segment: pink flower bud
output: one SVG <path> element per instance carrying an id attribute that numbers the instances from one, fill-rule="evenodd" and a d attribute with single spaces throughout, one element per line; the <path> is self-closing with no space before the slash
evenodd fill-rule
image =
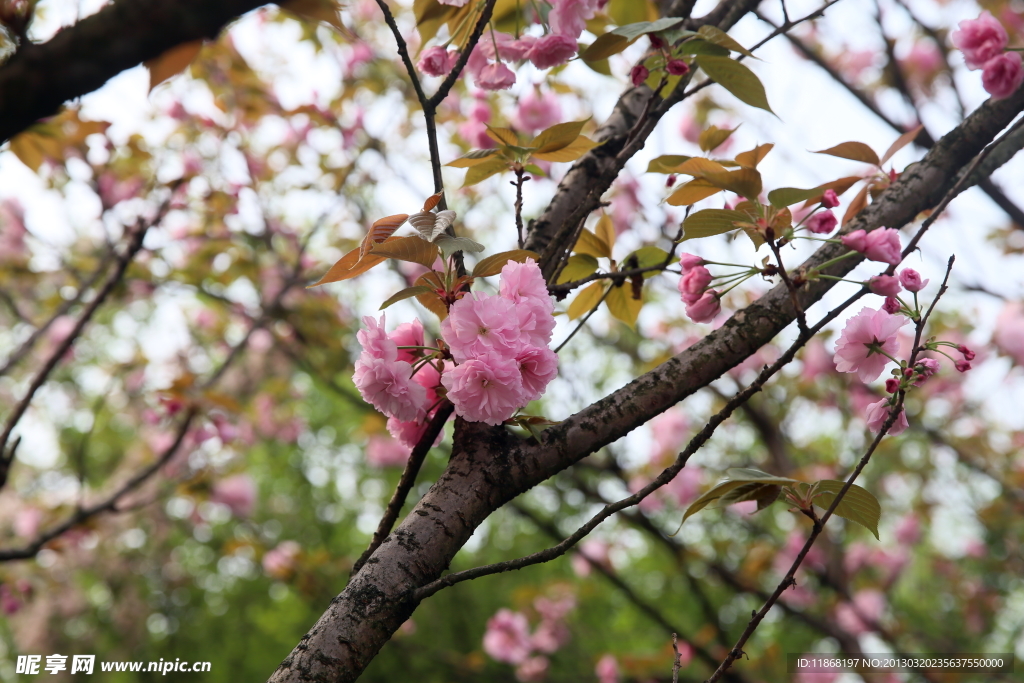
<path id="1" fill-rule="evenodd" d="M 447 74 L 451 69 L 457 57 L 457 53 L 449 53 L 443 47 L 435 46 L 424 50 L 416 66 L 425 74 L 431 76 L 442 76 Z"/>
<path id="2" fill-rule="evenodd" d="M 666 182 L 666 187 L 670 188 L 673 187 L 676 181 L 676 176 L 675 174 L 671 174 L 667 177 Z"/>
<path id="3" fill-rule="evenodd" d="M 482 68 L 479 75 L 476 80 L 477 84 L 481 89 L 494 91 L 509 89 L 516 81 L 516 74 L 501 62 L 489 64 Z"/>
<path id="4" fill-rule="evenodd" d="M 688 253 L 682 253 L 680 259 L 680 266 L 684 275 L 692 269 L 696 267 L 704 265 L 704 261 L 701 257 Z"/>
<path id="5" fill-rule="evenodd" d="M 898 231 L 891 228 L 880 228 L 868 233 L 865 238 L 865 248 L 864 253 L 869 259 L 894 265 L 898 264 L 902 259 L 901 246 Z"/>
<path id="6" fill-rule="evenodd" d="M 898 314 L 902 307 L 898 299 L 894 297 L 887 297 L 881 309 L 891 314 Z"/>
<path id="7" fill-rule="evenodd" d="M 831 210 L 827 210 L 815 214 L 808 219 L 806 226 L 810 232 L 818 234 L 827 234 L 832 232 L 838 223 L 837 219 Z"/>
<path id="8" fill-rule="evenodd" d="M 840 204 L 836 193 L 833 189 L 828 189 L 823 194 L 821 204 L 824 207 L 829 209 L 834 208 Z"/>
<path id="9" fill-rule="evenodd" d="M 965 360 L 961 360 L 954 363 L 955 368 L 962 373 L 966 372 L 972 368 L 971 364 Z"/>
<path id="10" fill-rule="evenodd" d="M 888 378 L 885 383 L 885 388 L 887 392 L 893 394 L 897 392 L 899 388 L 900 384 L 899 380 L 895 378 Z"/>
<path id="11" fill-rule="evenodd" d="M 957 351 L 963 354 L 965 361 L 972 361 L 976 358 L 976 353 L 972 350 L 964 345 L 957 345 Z"/>
<path id="12" fill-rule="evenodd" d="M 876 432 L 880 430 L 890 414 L 890 408 L 888 399 L 884 399 L 868 406 L 865 417 L 868 428 L 872 431 Z M 907 429 L 909 425 L 907 420 L 905 411 L 901 410 L 899 414 L 887 433 L 889 435 L 895 436 L 901 433 Z"/>
<path id="13" fill-rule="evenodd" d="M 871 291 L 876 294 L 889 298 L 894 297 L 902 291 L 899 280 L 895 276 L 879 275 L 869 279 L 868 284 Z"/>
<path id="14" fill-rule="evenodd" d="M 701 298 L 705 290 L 712 280 L 712 276 L 706 267 L 699 265 L 686 271 L 678 283 L 678 287 L 682 300 L 688 305 L 693 305 Z"/>
<path id="15" fill-rule="evenodd" d="M 652 49 L 657 50 L 664 50 L 667 46 L 664 40 L 655 34 L 649 34 L 650 43 Z"/>
<path id="16" fill-rule="evenodd" d="M 915 367 L 918 377 L 918 378 L 914 383 L 915 386 L 920 386 L 925 380 L 933 375 L 938 371 L 940 366 L 937 360 L 930 358 L 920 359 Z"/>
<path id="17" fill-rule="evenodd" d="M 690 69 L 689 65 L 685 61 L 678 59 L 672 59 L 667 62 L 666 69 L 669 74 L 677 76 L 682 76 L 688 73 Z"/>
<path id="18" fill-rule="evenodd" d="M 720 300 L 718 294 L 715 290 L 708 290 L 695 302 L 686 306 L 686 314 L 694 323 L 707 323 L 712 321 L 718 314 L 721 310 Z"/>
<path id="19" fill-rule="evenodd" d="M 985 63 L 982 75 L 982 83 L 985 90 L 996 100 L 1007 98 L 1016 91 L 1024 80 L 1024 67 L 1020 53 L 1015 52 L 1008 52 L 995 57 Z"/>
<path id="20" fill-rule="evenodd" d="M 643 64 L 638 64 L 631 69 L 630 76 L 631 81 L 634 87 L 638 87 L 646 81 L 650 73 L 648 69 Z"/>
<path id="21" fill-rule="evenodd" d="M 843 245 L 852 250 L 863 253 L 866 245 L 866 239 L 867 233 L 863 230 L 857 230 L 842 236 L 839 238 Z"/>
<path id="22" fill-rule="evenodd" d="M 909 268 L 904 268 L 899 274 L 899 279 L 904 288 L 911 292 L 916 292 L 920 291 L 928 284 L 929 280 L 922 280 L 920 275 L 916 270 Z"/>
<path id="23" fill-rule="evenodd" d="M 987 11 L 983 11 L 977 19 L 961 21 L 958 30 L 954 31 L 950 36 L 952 44 L 963 52 L 968 68 L 972 70 L 980 69 L 988 62 L 999 55 L 1008 43 L 1008 35 L 1000 22 Z"/>

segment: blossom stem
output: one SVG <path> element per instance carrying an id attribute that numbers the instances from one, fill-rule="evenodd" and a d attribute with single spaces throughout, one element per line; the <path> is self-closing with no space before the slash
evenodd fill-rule
<path id="1" fill-rule="evenodd" d="M 853 256 L 860 255 L 859 252 L 853 251 L 849 251 L 849 252 L 830 260 L 818 266 L 815 270 L 815 272 L 819 272 L 824 269 L 846 258 Z M 842 243 L 835 240 L 815 240 L 818 241 L 822 241 L 834 243 Z M 817 239 L 815 238 L 803 238 L 806 239 Z"/>

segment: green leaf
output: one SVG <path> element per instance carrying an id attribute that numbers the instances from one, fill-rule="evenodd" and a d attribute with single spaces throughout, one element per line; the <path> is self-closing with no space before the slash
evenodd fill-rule
<path id="1" fill-rule="evenodd" d="M 500 145 L 513 146 L 518 146 L 519 142 L 517 134 L 509 128 L 495 127 L 485 124 L 488 136 Z"/>
<path id="2" fill-rule="evenodd" d="M 443 255 L 447 257 L 456 252 L 461 251 L 471 253 L 478 253 L 485 249 L 484 245 L 465 237 L 452 237 L 448 235 L 441 235 L 435 239 L 434 243 L 440 250 Z"/>
<path id="3" fill-rule="evenodd" d="M 651 22 L 639 22 L 618 27 L 612 33 L 628 39 L 631 41 L 645 34 L 657 32 L 669 29 L 683 22 L 683 18 L 675 18 L 667 17 Z"/>
<path id="4" fill-rule="evenodd" d="M 881 515 L 881 507 L 876 497 L 864 488 L 854 484 L 849 489 L 835 509 L 834 514 L 861 525 L 868 529 L 879 540 L 878 525 Z M 828 508 L 846 483 L 838 480 L 822 480 L 817 483 L 817 489 L 818 495 L 815 496 L 815 504 L 824 509 Z"/>
<path id="5" fill-rule="evenodd" d="M 676 206 L 688 206 L 722 191 L 723 190 L 709 181 L 702 178 L 696 178 L 678 187 L 666 200 L 668 204 Z"/>
<path id="6" fill-rule="evenodd" d="M 692 158 L 690 156 L 682 155 L 663 155 L 650 160 L 647 170 L 648 173 L 654 173 L 671 174 L 676 172 L 675 168 L 681 164 Z"/>
<path id="7" fill-rule="evenodd" d="M 477 263 L 473 271 L 473 277 L 486 277 L 495 275 L 500 273 L 509 260 L 519 263 L 523 263 L 528 259 L 533 259 L 539 262 L 539 255 L 533 251 L 527 250 L 512 250 L 499 253 L 486 257 Z"/>
<path id="8" fill-rule="evenodd" d="M 785 187 L 783 188 L 778 188 L 769 192 L 767 196 L 770 204 L 776 207 L 784 207 L 792 205 L 819 195 L 824 191 L 819 188 L 804 189 Z"/>
<path id="9" fill-rule="evenodd" d="M 636 268 L 646 268 L 658 266 L 665 263 L 668 257 L 668 252 L 658 247 L 652 246 L 646 246 L 635 251 L 623 260 L 624 265 L 629 263 L 631 259 L 635 259 L 636 263 Z M 645 279 L 657 275 L 659 271 L 651 271 L 642 275 Z"/>
<path id="10" fill-rule="evenodd" d="M 696 61 L 709 77 L 746 104 L 774 113 L 770 108 L 763 85 L 759 79 L 749 68 L 737 61 L 729 58 L 709 55 L 697 55 Z"/>
<path id="11" fill-rule="evenodd" d="M 491 157 L 498 153 L 499 150 L 492 148 L 488 149 L 473 150 L 450 162 L 445 166 L 460 168 L 466 168 L 476 166 L 486 162 Z"/>
<path id="12" fill-rule="evenodd" d="M 643 303 L 642 298 L 638 299 L 633 297 L 633 288 L 629 282 L 613 287 L 606 298 L 605 302 L 611 315 L 631 328 L 635 328 L 636 322 Z"/>
<path id="13" fill-rule="evenodd" d="M 705 209 L 692 214 L 683 221 L 684 233 L 684 240 L 706 237 L 725 233 L 737 229 L 735 222 L 749 222 L 749 216 L 739 211 L 714 209 Z"/>
<path id="14" fill-rule="evenodd" d="M 569 122 L 556 124 L 538 134 L 529 144 L 537 153 L 544 154 L 557 151 L 566 147 L 575 142 L 580 135 L 583 127 L 589 119 L 581 121 Z"/>
<path id="15" fill-rule="evenodd" d="M 403 289 L 388 299 L 380 306 L 379 310 L 383 310 L 395 303 L 412 297 L 434 292 L 432 288 L 420 285 L 422 286 L 414 286 Z"/>
<path id="16" fill-rule="evenodd" d="M 532 164 L 524 164 L 524 170 L 529 173 L 536 176 L 543 177 L 547 177 L 547 173 L 544 172 L 539 166 Z"/>
<path id="17" fill-rule="evenodd" d="M 740 493 L 735 494 L 730 498 L 721 501 L 726 504 L 750 500 L 759 500 L 759 509 L 762 509 L 761 500 L 771 493 L 771 489 L 757 488 L 766 486 L 775 488 L 783 486 L 791 486 L 798 483 L 796 480 L 772 475 L 753 468 L 734 468 L 727 471 L 727 479 L 714 487 L 702 495 L 687 508 L 680 524 L 680 528 L 687 519 L 717 500 L 722 499 L 737 489 L 741 489 Z"/>
<path id="18" fill-rule="evenodd" d="M 720 146 L 735 132 L 736 128 L 732 129 L 720 129 L 716 126 L 712 125 L 700 134 L 698 143 L 702 151 L 709 152 Z"/>
<path id="19" fill-rule="evenodd" d="M 693 39 L 685 42 L 677 48 L 676 54 L 680 56 L 689 55 L 707 55 L 723 57 L 728 57 L 729 53 L 728 49 L 704 40 L 698 39 Z"/>
<path id="20" fill-rule="evenodd" d="M 560 284 L 577 281 L 590 275 L 598 269 L 598 262 L 596 258 L 589 254 L 573 254 L 568 260 L 557 280 L 556 284 Z"/>
<path id="21" fill-rule="evenodd" d="M 819 154 L 823 154 L 860 162 L 871 164 L 876 166 L 880 166 L 880 161 L 876 153 L 867 145 L 863 143 L 854 141 L 848 141 L 824 150 L 813 152 Z"/>
<path id="22" fill-rule="evenodd" d="M 464 182 L 463 187 L 471 186 L 480 182 L 496 174 L 507 170 L 508 166 L 508 162 L 500 157 L 493 159 L 489 159 L 484 163 L 471 167 L 467 172 Z"/>
<path id="23" fill-rule="evenodd" d="M 752 58 L 756 58 L 753 54 L 734 39 L 727 34 L 716 27 L 710 25 L 706 25 L 698 28 L 698 35 L 708 41 L 731 51 L 740 53 Z"/>
<path id="24" fill-rule="evenodd" d="M 626 49 L 635 39 L 632 40 L 614 32 L 610 32 L 600 36 L 579 55 L 585 62 L 597 62 L 619 53 Z"/>
<path id="25" fill-rule="evenodd" d="M 762 180 L 759 172 L 749 168 L 740 168 L 740 169 L 723 173 L 706 173 L 703 178 L 717 187 L 737 194 L 754 201 L 760 194 L 762 187 Z"/>

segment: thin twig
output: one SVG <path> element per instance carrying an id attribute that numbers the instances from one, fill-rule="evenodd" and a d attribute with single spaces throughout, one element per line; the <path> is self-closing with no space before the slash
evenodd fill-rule
<path id="1" fill-rule="evenodd" d="M 515 169 L 516 180 L 509 183 L 515 186 L 516 190 L 516 200 L 514 206 L 516 225 L 518 237 L 518 245 L 519 249 L 524 249 L 524 228 L 522 216 L 522 208 L 523 196 L 522 191 L 524 182 L 528 181 L 530 177 L 525 176 L 525 172 L 521 165 L 516 165 Z"/>
<path id="2" fill-rule="evenodd" d="M 424 460 L 454 409 L 453 405 L 446 401 L 439 408 L 427 426 L 426 430 L 413 449 L 404 469 L 399 482 L 378 525 L 369 545 L 354 564 L 350 575 L 350 579 L 356 575 L 392 530 L 398 518 L 417 477 Z"/>
<path id="3" fill-rule="evenodd" d="M 589 319 L 598 309 L 605 300 L 613 287 L 608 287 L 605 291 L 600 299 L 581 320 L 580 322 L 572 331 L 553 351 L 557 354 L 567 344 L 586 323 Z"/>
<path id="4" fill-rule="evenodd" d="M 783 263 L 779 247 L 774 239 L 766 240 L 775 257 L 779 275 L 790 293 L 791 301 L 797 317 L 798 326 L 802 334 L 807 334 L 807 325 L 805 312 L 799 301 L 797 288 L 788 274 Z"/>

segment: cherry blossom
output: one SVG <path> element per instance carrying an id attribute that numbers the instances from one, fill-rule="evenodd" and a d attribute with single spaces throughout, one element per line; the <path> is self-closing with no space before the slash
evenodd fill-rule
<path id="1" fill-rule="evenodd" d="M 546 69 L 566 63 L 576 54 L 578 47 L 575 39 L 566 35 L 550 34 L 537 40 L 529 50 L 527 56 L 534 66 L 540 69 Z"/>
<path id="2" fill-rule="evenodd" d="M 889 399 L 884 399 L 868 406 L 866 411 L 865 418 L 868 428 L 872 431 L 879 432 L 891 413 Z M 887 433 L 889 435 L 895 436 L 900 434 L 907 429 L 909 425 L 906 416 L 905 410 L 901 409 L 899 414 Z"/>
<path id="3" fill-rule="evenodd" d="M 483 640 L 484 651 L 492 658 L 498 661 L 511 664 L 522 664 L 529 656 L 532 649 L 528 632 L 529 626 L 525 615 L 503 608 L 488 620 Z"/>
<path id="4" fill-rule="evenodd" d="M 502 63 L 496 62 L 484 66 L 476 77 L 476 83 L 481 89 L 494 91 L 497 90 L 506 90 L 510 88 L 515 84 L 516 76 L 509 68 Z"/>
<path id="5" fill-rule="evenodd" d="M 605 654 L 599 660 L 595 668 L 595 675 L 597 676 L 599 683 L 619 683 L 619 668 L 617 660 L 612 654 Z"/>
<path id="6" fill-rule="evenodd" d="M 246 518 L 252 514 L 255 504 L 257 492 L 255 484 L 250 476 L 246 474 L 238 474 L 223 479 L 215 483 L 212 489 L 210 499 L 214 502 L 227 506 L 235 517 Z"/>
<path id="7" fill-rule="evenodd" d="M 1008 44 L 1008 36 L 1002 24 L 987 11 L 983 11 L 977 19 L 960 21 L 958 30 L 953 31 L 950 37 L 952 44 L 963 52 L 967 66 L 971 70 L 981 69 L 992 59 L 998 56 Z"/>
<path id="8" fill-rule="evenodd" d="M 510 418 L 519 408 L 527 402 L 518 365 L 514 359 L 505 359 L 493 354 L 480 359 L 469 360 L 442 374 L 441 380 L 457 413 L 468 421 L 481 422 L 494 426 Z"/>
<path id="9" fill-rule="evenodd" d="M 1007 52 L 991 59 L 985 63 L 982 75 L 982 83 L 985 90 L 996 100 L 1007 98 L 1015 92 L 1024 80 L 1024 65 L 1020 54 L 1016 52 Z"/>
<path id="10" fill-rule="evenodd" d="M 296 561 L 301 551 L 301 547 L 296 541 L 286 540 L 264 554 L 261 563 L 266 574 L 273 578 L 283 580 L 288 578 L 295 569 Z"/>
<path id="11" fill-rule="evenodd" d="M 703 295 L 707 287 L 711 282 L 713 278 L 709 270 L 703 266 L 697 266 L 689 269 L 685 273 L 680 279 L 678 287 L 682 300 L 688 305 L 696 303 Z"/>
<path id="12" fill-rule="evenodd" d="M 691 304 L 686 305 L 685 310 L 688 317 L 695 323 L 707 323 L 712 321 L 718 314 L 721 310 L 719 295 L 715 290 L 707 290 L 698 300 Z"/>
<path id="13" fill-rule="evenodd" d="M 1011 357 L 1016 364 L 1024 366 L 1024 303 L 1018 302 L 1008 302 L 1003 308 L 997 318 L 993 339 L 994 345 L 1005 354 Z"/>
<path id="14" fill-rule="evenodd" d="M 569 38 L 575 41 L 586 27 L 586 21 L 592 18 L 603 3 L 599 0 L 554 0 L 552 9 L 548 15 L 548 22 L 552 32 Z"/>
<path id="15" fill-rule="evenodd" d="M 552 92 L 548 91 L 542 92 L 538 87 L 528 89 L 519 99 L 515 117 L 517 126 L 524 131 L 533 132 L 540 131 L 558 123 L 562 116 L 561 108 L 557 96 Z"/>
<path id="16" fill-rule="evenodd" d="M 417 67 L 424 73 L 430 76 L 443 76 L 450 72 L 457 58 L 457 53 L 447 51 L 444 47 L 435 46 L 424 50 L 417 63 Z"/>
<path id="17" fill-rule="evenodd" d="M 410 449 L 397 440 L 386 436 L 372 435 L 368 441 L 366 449 L 366 462 L 372 467 L 382 468 L 403 466 L 408 460 L 410 453 Z"/>
<path id="18" fill-rule="evenodd" d="M 902 291 L 900 281 L 896 276 L 879 275 L 870 278 L 868 282 L 869 288 L 873 293 L 886 297 L 894 297 Z"/>
<path id="19" fill-rule="evenodd" d="M 838 224 L 837 218 L 831 210 L 826 210 L 813 215 L 807 220 L 806 227 L 810 232 L 818 234 L 827 234 L 832 232 Z"/>
<path id="20" fill-rule="evenodd" d="M 426 408 L 426 391 L 422 386 L 412 381 L 412 365 L 405 361 L 389 361 L 375 357 L 371 362 L 357 361 L 353 380 L 363 399 L 385 414 L 403 421 L 420 420 Z"/>
<path id="21" fill-rule="evenodd" d="M 497 297 L 478 291 L 465 296 L 451 306 L 448 318 L 441 323 L 442 337 L 449 346 L 454 359 L 460 363 L 479 356 L 490 354 L 500 358 L 513 358 L 521 347 L 521 336 L 520 316 L 514 303 L 503 297 Z"/>
<path id="22" fill-rule="evenodd" d="M 366 362 L 376 359 L 392 362 L 398 358 L 398 351 L 396 343 L 388 336 L 385 330 L 385 314 L 382 313 L 379 322 L 371 316 L 362 317 L 362 321 L 365 328 L 358 331 L 356 336 L 363 349 L 360 359 Z"/>
<path id="23" fill-rule="evenodd" d="M 909 268 L 905 268 L 899 272 L 899 280 L 904 288 L 911 292 L 919 292 L 928 284 L 929 280 L 922 280 L 921 276 L 916 270 Z"/>
<path id="24" fill-rule="evenodd" d="M 898 354 L 900 346 L 896 333 L 908 320 L 904 317 L 891 315 L 885 312 L 864 308 L 849 320 L 843 330 L 837 343 L 834 358 L 838 372 L 857 373 L 861 381 L 868 382 L 877 378 L 889 361 L 889 357 Z"/>
<path id="25" fill-rule="evenodd" d="M 547 347 L 525 346 L 515 358 L 519 367 L 523 390 L 523 400 L 527 402 L 539 399 L 550 382 L 558 373 L 558 356 Z"/>

